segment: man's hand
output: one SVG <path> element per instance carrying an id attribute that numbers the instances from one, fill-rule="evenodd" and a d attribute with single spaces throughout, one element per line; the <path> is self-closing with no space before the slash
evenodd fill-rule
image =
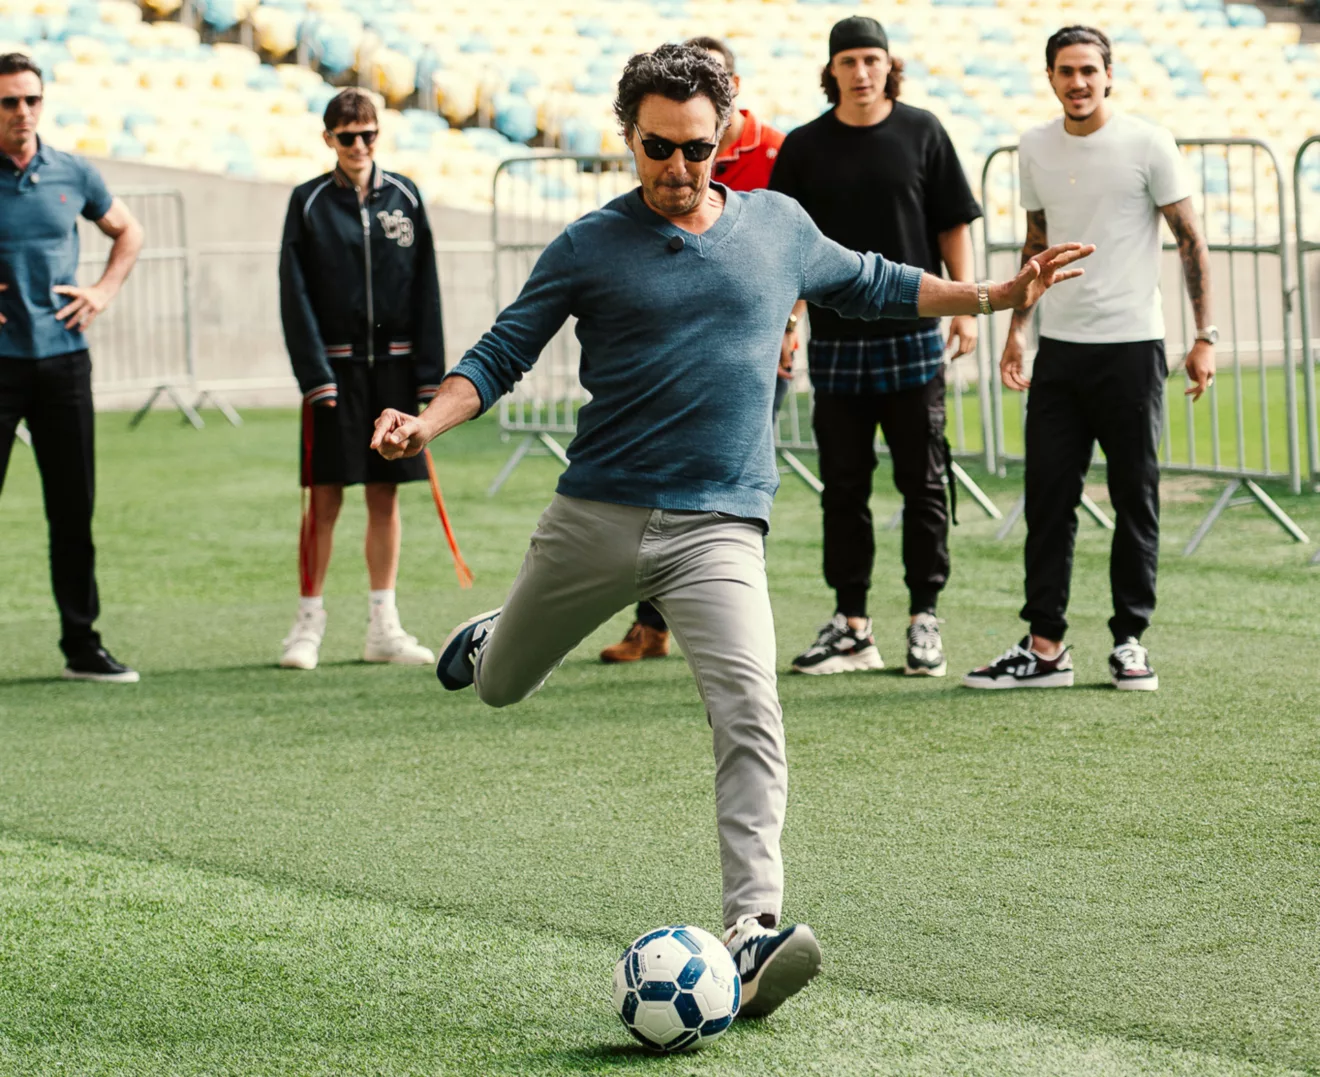
<path id="1" fill-rule="evenodd" d="M 795 355 L 799 348 L 800 344 L 798 331 L 795 329 L 785 333 L 782 338 L 780 359 L 777 372 L 779 377 L 785 380 L 791 380 L 793 376 L 793 370 Z"/>
<path id="2" fill-rule="evenodd" d="M 1185 370 L 1192 383 L 1185 391 L 1185 395 L 1191 396 L 1194 402 L 1198 400 L 1213 381 L 1216 369 L 1215 347 L 1206 340 L 1197 340 L 1188 352 L 1185 362 Z"/>
<path id="3" fill-rule="evenodd" d="M 975 316 L 967 315 L 959 315 L 951 318 L 947 344 L 947 348 L 951 353 L 949 359 L 954 360 L 971 353 L 975 350 L 978 337 L 977 321 Z"/>
<path id="4" fill-rule="evenodd" d="M 1030 386 L 1030 381 L 1023 374 L 1023 363 L 1024 341 L 1020 331 L 1011 331 L 1008 335 L 1000 362 L 1001 379 L 1005 387 L 1015 391 L 1026 391 Z"/>
<path id="5" fill-rule="evenodd" d="M 86 288 L 69 285 L 58 285 L 51 290 L 57 294 L 72 297 L 72 301 L 56 313 L 57 320 L 64 321 L 67 329 L 71 331 L 81 331 L 89 327 L 96 317 L 104 311 L 110 301 L 110 294 L 96 286 Z"/>
<path id="6" fill-rule="evenodd" d="M 427 426 L 420 416 L 412 416 L 396 409 L 386 408 L 376 421 L 370 448 L 376 450 L 387 460 L 392 460 L 414 456 L 421 452 L 431 439 L 428 435 Z"/>
<path id="7" fill-rule="evenodd" d="M 1063 268 L 1094 253 L 1095 246 L 1073 242 L 1053 246 L 1029 259 L 1012 281 L 996 285 L 992 291 L 992 305 L 997 309 L 1025 309 L 1034 306 L 1049 288 L 1058 282 L 1081 276 L 1085 270 Z"/>

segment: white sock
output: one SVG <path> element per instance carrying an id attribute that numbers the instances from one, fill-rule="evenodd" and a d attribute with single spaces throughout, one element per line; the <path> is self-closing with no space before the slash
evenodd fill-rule
<path id="1" fill-rule="evenodd" d="M 299 604 L 299 612 L 303 613 L 319 611 L 324 608 L 323 596 L 301 596 Z"/>
<path id="2" fill-rule="evenodd" d="M 370 614 L 374 617 L 386 612 L 394 610 L 396 606 L 396 591 L 392 589 L 369 590 L 369 606 Z"/>

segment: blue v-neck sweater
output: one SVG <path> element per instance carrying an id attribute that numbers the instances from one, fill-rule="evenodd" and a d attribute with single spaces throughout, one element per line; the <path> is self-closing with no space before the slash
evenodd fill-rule
<path id="1" fill-rule="evenodd" d="M 795 200 L 766 190 L 741 193 L 724 189 L 725 207 L 716 224 L 700 236 L 684 231 L 647 207 L 638 189 L 575 221 L 545 248 L 520 294 L 451 372 L 474 383 L 486 411 L 520 379 L 571 315 L 581 347 L 580 381 L 592 398 L 579 410 L 576 434 L 567 450 L 570 461 L 557 486 L 561 495 L 650 508 L 722 512 L 767 523 L 778 477 L 773 445 L 772 403 L 783 327 L 798 297 L 854 318 L 916 318 L 921 271 L 871 254 L 857 254 L 824 237 Z"/>

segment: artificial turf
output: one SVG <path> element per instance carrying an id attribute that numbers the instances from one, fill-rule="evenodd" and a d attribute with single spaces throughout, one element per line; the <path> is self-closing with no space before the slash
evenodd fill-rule
<path id="1" fill-rule="evenodd" d="M 1021 529 L 1003 543 L 965 501 L 953 544 L 954 576 L 942 606 L 952 676 L 941 683 L 881 675 L 781 680 L 791 768 L 786 916 L 813 924 L 826 951 L 825 976 L 767 1022 L 742 1024 L 701 1054 L 657 1061 L 634 1046 L 607 1001 L 612 960 L 643 929 L 682 920 L 720 927 L 709 734 L 693 683 L 680 658 L 606 670 L 594 658 L 628 623 L 626 610 L 592 637 L 530 702 L 501 712 L 439 689 L 430 671 L 358 664 L 365 624 L 361 499 L 349 498 L 326 596 L 331 619 L 320 671 L 308 674 L 273 668 L 296 592 L 295 418 L 251 411 L 246 427 L 188 430 L 163 413 L 131 433 L 122 415 L 101 416 L 97 529 L 106 643 L 144 672 L 137 687 L 59 683 L 38 484 L 29 455 L 16 447 L 0 509 L 0 909 L 0 1074 L 521 1074 L 634 1071 L 710 1074 L 1320 1074 L 1320 761 L 1317 580 L 1307 556 L 1253 508 L 1234 509 L 1191 560 L 1177 554 L 1218 489 L 1198 479 L 1167 488 L 1160 610 L 1148 640 L 1164 683 L 1158 695 L 1117 694 L 1106 687 L 1107 535 L 1081 524 L 1073 605 L 1079 688 L 1032 695 L 960 691 L 955 675 L 1001 651 L 1019 632 Z M 445 436 L 436 453 L 448 503 L 478 585 L 459 592 L 423 485 L 404 489 L 403 623 L 434 646 L 456 619 L 500 602 L 558 470 L 550 458 L 528 458 L 494 500 L 483 492 L 511 448 L 488 420 Z M 830 610 L 819 572 L 819 510 L 807 487 L 786 475 L 768 545 L 782 668 Z M 896 532 L 880 531 L 873 610 L 886 659 L 899 661 L 904 602 Z M 1320 536 L 1320 499 L 1273 491 L 1303 527 Z M 899 505 L 881 468 L 875 507 L 881 522 Z M 1021 480 L 982 479 L 1005 509 Z"/>

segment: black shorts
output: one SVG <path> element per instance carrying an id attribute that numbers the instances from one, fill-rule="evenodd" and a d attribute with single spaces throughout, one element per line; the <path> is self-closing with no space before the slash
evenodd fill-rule
<path id="1" fill-rule="evenodd" d="M 424 456 L 388 461 L 369 447 L 376 420 L 384 409 L 393 408 L 411 415 L 417 413 L 416 385 L 411 360 L 385 359 L 370 365 L 360 360 L 340 360 L 331 362 L 338 390 L 337 406 L 316 405 L 304 407 L 299 451 L 300 485 L 354 485 L 366 483 L 399 483 L 427 480 Z M 308 432 L 309 411 L 312 429 Z"/>

